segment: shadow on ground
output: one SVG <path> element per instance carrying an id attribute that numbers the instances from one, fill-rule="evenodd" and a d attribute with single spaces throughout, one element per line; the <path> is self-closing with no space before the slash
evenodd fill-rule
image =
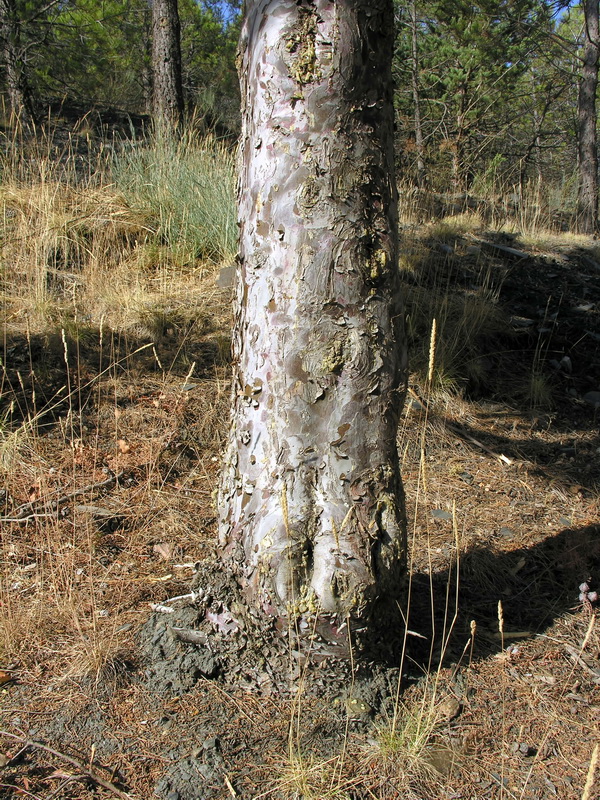
<path id="1" fill-rule="evenodd" d="M 56 330 L 41 334 L 5 334 L 1 352 L 0 416 L 5 416 L 9 424 L 17 424 L 35 417 L 44 424 L 51 423 L 70 409 L 84 412 L 94 405 L 98 395 L 98 380 L 122 379 L 116 399 L 118 405 L 127 405 L 127 383 L 143 385 L 149 380 L 159 381 L 165 377 L 186 379 L 192 373 L 194 379 L 212 377 L 216 368 L 229 362 L 229 340 L 216 330 L 209 320 L 199 314 L 199 319 L 188 323 L 182 328 L 175 321 L 158 318 L 151 323 L 157 328 L 155 336 L 118 333 L 107 328 L 83 327 L 72 333 Z"/>
<path id="2" fill-rule="evenodd" d="M 482 660 L 499 651 L 503 644 L 541 634 L 560 616 L 581 607 L 579 585 L 585 582 L 594 590 L 600 589 L 600 523 L 580 528 L 566 529 L 531 546 L 504 552 L 488 547 L 476 547 L 461 555 L 451 568 L 442 569 L 431 574 L 417 573 L 412 577 L 408 618 L 408 628 L 424 638 L 408 636 L 407 656 L 412 665 L 407 672 L 413 677 L 419 677 L 431 668 L 437 669 L 442 659 L 446 666 L 458 663 L 465 654 L 465 646 L 469 641 L 472 619 L 476 624 L 474 655 Z M 502 604 L 504 636 L 499 635 L 498 602 Z M 386 662 L 386 651 L 374 641 L 379 658 Z M 402 630 L 401 620 L 397 617 L 395 624 Z"/>

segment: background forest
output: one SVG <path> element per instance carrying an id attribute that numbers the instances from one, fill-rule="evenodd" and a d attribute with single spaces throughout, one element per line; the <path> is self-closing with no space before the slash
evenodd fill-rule
<path id="1" fill-rule="evenodd" d="M 471 3 L 461 0 L 414 0 L 397 4 L 397 44 L 395 60 L 398 160 L 400 177 L 409 185 L 434 191 L 492 196 L 517 206 L 528 195 L 558 214 L 574 210 L 578 184 L 578 100 L 586 43 L 586 30 L 595 39 L 581 5 L 534 0 Z M 0 41 L 4 54 L 4 87 L 10 63 L 25 87 L 26 102 L 38 120 L 75 106 L 80 114 L 111 109 L 138 117 L 152 111 L 151 8 L 146 0 L 60 0 L 2 0 Z M 236 2 L 180 0 L 182 79 L 187 115 L 234 139 L 238 129 L 239 104 L 235 59 L 240 10 Z"/>
<path id="2" fill-rule="evenodd" d="M 152 5 L 144 0 L 82 0 L 54 2 L 3 0 L 0 9 L 0 20 L 4 19 L 0 40 L 4 53 L 4 87 L 7 82 L 7 65 L 12 61 L 30 99 L 34 116 L 41 121 L 46 117 L 48 110 L 76 104 L 79 112 L 112 109 L 137 116 L 152 113 Z M 234 61 L 238 30 L 238 11 L 236 3 L 180 0 L 178 7 L 181 30 L 182 80 L 186 103 L 191 114 L 196 108 L 208 115 L 216 114 L 234 133 L 239 113 L 237 78 Z"/>

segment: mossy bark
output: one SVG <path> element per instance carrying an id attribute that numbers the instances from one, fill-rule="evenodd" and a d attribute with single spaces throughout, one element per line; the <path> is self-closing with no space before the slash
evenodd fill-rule
<path id="1" fill-rule="evenodd" d="M 405 524 L 396 440 L 398 417 L 403 402 L 406 361 L 397 259 L 397 199 L 393 165 L 393 119 L 391 65 L 393 45 L 393 5 L 391 0 L 248 0 L 238 56 L 244 109 L 240 157 L 239 214 L 241 232 L 235 313 L 232 423 L 219 495 L 219 540 L 222 556 L 245 589 L 250 602 L 265 613 L 281 616 L 318 612 L 365 618 L 378 595 L 396 593 L 404 572 Z"/>

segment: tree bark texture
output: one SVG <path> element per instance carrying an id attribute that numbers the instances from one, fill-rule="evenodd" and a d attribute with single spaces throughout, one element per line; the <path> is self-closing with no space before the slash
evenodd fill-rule
<path id="1" fill-rule="evenodd" d="M 599 11 L 599 0 L 584 0 L 584 15 L 585 19 L 584 34 L 583 62 L 578 101 L 578 138 L 580 177 L 579 198 L 579 226 L 582 233 L 595 234 L 598 228 L 598 169 L 596 97 L 598 81 L 598 66 L 600 50 Z"/>
<path id="2" fill-rule="evenodd" d="M 377 595 L 397 592 L 404 571 L 405 521 L 396 440 L 399 413 L 403 402 L 406 363 L 397 260 L 397 194 L 394 174 L 392 85 L 393 0 L 248 0 L 239 51 L 243 122 L 240 156 L 239 219 L 241 234 L 235 306 L 233 400 L 232 424 L 219 495 L 219 541 L 222 555 L 246 591 L 249 602 L 267 614 L 284 617 L 323 612 L 364 618 Z"/>
<path id="3" fill-rule="evenodd" d="M 468 72 L 464 83 L 460 85 L 457 91 L 458 97 L 458 107 L 456 119 L 456 126 L 454 138 L 452 142 L 452 183 L 453 191 L 456 195 L 465 193 L 468 190 L 465 160 L 465 153 L 467 133 L 467 110 L 469 105 L 468 96 L 468 84 L 470 77 L 470 73 Z"/>
<path id="4" fill-rule="evenodd" d="M 182 84 L 182 73 L 180 35 L 180 25 L 177 0 L 152 0 L 152 55 L 153 87 L 153 112 L 154 122 L 160 134 L 175 132 L 182 122 L 184 107 Z"/>
<path id="5" fill-rule="evenodd" d="M 2 61 L 5 71 L 6 86 L 11 112 L 15 118 L 28 125 L 34 121 L 34 111 L 31 91 L 28 83 L 21 45 L 21 33 L 15 0 L 0 0 L 0 44 Z"/>

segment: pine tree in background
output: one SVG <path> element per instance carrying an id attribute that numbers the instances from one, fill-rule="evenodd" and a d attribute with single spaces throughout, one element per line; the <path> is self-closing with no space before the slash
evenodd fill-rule
<path id="1" fill-rule="evenodd" d="M 596 106 L 597 98 L 599 56 L 600 52 L 599 0 L 583 0 L 584 19 L 583 36 L 583 58 L 578 103 L 578 148 L 580 179 L 578 203 L 579 229 L 585 234 L 595 234 L 598 229 L 598 169 L 597 116 Z"/>
<path id="2" fill-rule="evenodd" d="M 32 93 L 27 73 L 26 60 L 27 48 L 23 47 L 22 27 L 23 19 L 20 15 L 16 0 L 0 0 L 0 48 L 5 77 L 6 89 L 12 116 L 23 124 L 28 125 L 34 121 L 34 106 Z"/>
<path id="3" fill-rule="evenodd" d="M 169 136 L 182 128 L 184 105 L 182 79 L 180 25 L 177 0 L 152 0 L 152 64 L 153 86 L 153 119 L 158 136 Z"/>

